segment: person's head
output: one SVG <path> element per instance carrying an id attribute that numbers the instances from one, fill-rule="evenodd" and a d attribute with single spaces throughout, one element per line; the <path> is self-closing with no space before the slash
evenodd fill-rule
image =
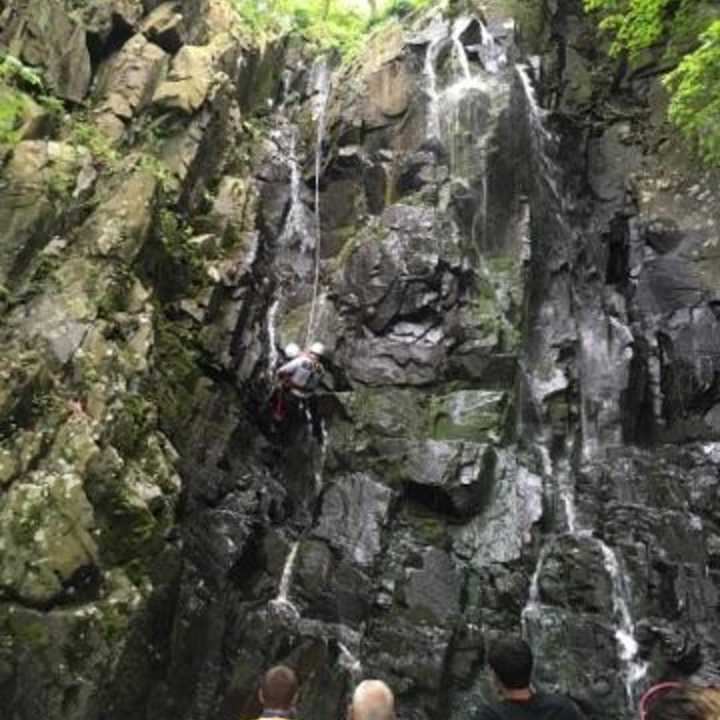
<path id="1" fill-rule="evenodd" d="M 301 351 L 300 347 L 295 343 L 289 343 L 284 349 L 285 356 L 289 359 L 293 359 L 300 355 Z"/>
<path id="2" fill-rule="evenodd" d="M 394 720 L 394 696 L 387 684 L 380 680 L 369 679 L 361 682 L 354 691 L 349 714 L 350 720 Z"/>
<path id="3" fill-rule="evenodd" d="M 494 641 L 490 646 L 487 657 L 487 661 L 501 690 L 518 690 L 528 688 L 530 684 L 533 666 L 533 656 L 529 646 L 520 636 Z"/>
<path id="4" fill-rule="evenodd" d="M 294 707 L 298 698 L 299 683 L 296 673 L 289 667 L 282 665 L 273 667 L 264 674 L 258 694 L 261 705 L 266 709 L 288 710 Z"/>
<path id="5" fill-rule="evenodd" d="M 319 342 L 313 342 L 308 349 L 308 353 L 318 359 L 324 358 L 326 354 L 326 349 L 324 344 Z"/>
<path id="6" fill-rule="evenodd" d="M 720 688 L 707 688 L 687 683 L 668 682 L 658 684 L 645 693 L 640 703 L 640 714 L 641 720 L 718 720 L 720 716 Z"/>

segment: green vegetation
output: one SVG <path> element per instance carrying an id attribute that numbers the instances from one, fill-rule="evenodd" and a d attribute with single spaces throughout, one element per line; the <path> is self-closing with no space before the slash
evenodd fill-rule
<path id="1" fill-rule="evenodd" d="M 13 88 L 0 84 L 0 145 L 7 144 L 14 144 L 18 138 L 18 131 L 19 119 L 22 115 L 25 109 L 26 103 L 25 96 Z"/>
<path id="2" fill-rule="evenodd" d="M 650 48 L 663 46 L 665 60 L 675 67 L 666 75 L 664 81 L 671 93 L 669 117 L 695 146 L 702 157 L 709 162 L 720 164 L 720 11 L 709 4 L 695 0 L 585 0 L 586 9 L 598 14 L 600 28 L 612 35 L 611 54 L 627 53 L 632 61 L 637 61 L 643 52 Z"/>
<path id="3" fill-rule="evenodd" d="M 44 92 L 44 85 L 41 74 L 32 68 L 23 64 L 20 60 L 10 55 L 0 54 L 0 81 L 22 88 L 33 90 L 40 92 Z"/>
<path id="4" fill-rule="evenodd" d="M 15 144 L 19 139 L 20 133 L 18 132 L 24 121 L 33 116 L 43 114 L 57 120 L 64 113 L 64 106 L 61 100 L 56 97 L 47 94 L 46 85 L 40 72 L 12 56 L 0 52 L 0 144 Z"/>
<path id="5" fill-rule="evenodd" d="M 12 56 L 0 54 L 0 144 L 14 144 L 18 138 L 18 131 L 22 118 L 32 103 L 32 98 L 24 91 L 33 91 L 37 93 L 42 93 L 44 89 L 42 78 L 37 72 Z"/>
<path id="6" fill-rule="evenodd" d="M 120 154 L 115 148 L 111 139 L 106 136 L 97 126 L 93 125 L 89 119 L 80 114 L 71 117 L 68 126 L 70 143 L 87 148 L 95 161 L 110 169 L 116 169 L 120 161 Z"/>
<path id="7" fill-rule="evenodd" d="M 430 4 L 433 0 L 390 0 L 390 2 L 379 0 L 362 0 L 230 0 L 244 25 L 255 35 L 270 36 L 285 32 L 295 32 L 303 36 L 305 40 L 322 51 L 334 49 L 346 58 L 355 54 L 362 45 L 364 38 L 371 29 L 393 17 L 401 17 Z"/>
<path id="8" fill-rule="evenodd" d="M 720 164 L 720 20 L 715 20 L 700 37 L 701 43 L 699 48 L 684 57 L 676 69 L 667 76 L 666 83 L 672 90 L 672 96 L 669 112 L 670 119 L 680 127 L 686 136 L 697 142 L 701 154 L 710 162 Z"/>

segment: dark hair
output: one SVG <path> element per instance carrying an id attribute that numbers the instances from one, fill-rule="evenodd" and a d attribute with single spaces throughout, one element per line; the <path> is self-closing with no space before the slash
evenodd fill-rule
<path id="1" fill-rule="evenodd" d="M 509 689 L 522 689 L 529 686 L 533 665 L 533 659 L 531 650 L 528 644 L 520 637 L 515 637 L 498 641 L 492 643 L 488 651 L 487 662 L 503 686 Z"/>
<path id="2" fill-rule="evenodd" d="M 283 665 L 279 665 L 272 668 L 266 672 L 262 679 L 261 686 L 263 704 L 266 708 L 273 709 L 289 709 L 292 705 L 299 686 L 299 682 L 296 673 L 289 667 Z"/>
<path id="3" fill-rule="evenodd" d="M 647 720 L 716 720 L 720 715 L 720 688 L 705 688 L 690 684 L 682 684 L 677 687 L 662 689 L 648 698 L 647 707 L 641 707 L 644 712 L 643 717 Z"/>

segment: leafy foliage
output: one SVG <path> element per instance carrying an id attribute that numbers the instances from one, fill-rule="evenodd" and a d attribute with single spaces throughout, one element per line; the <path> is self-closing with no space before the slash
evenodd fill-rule
<path id="1" fill-rule="evenodd" d="M 0 80 L 20 88 L 34 90 L 41 92 L 45 89 L 42 77 L 38 71 L 26 65 L 12 55 L 0 54 Z"/>
<path id="2" fill-rule="evenodd" d="M 13 144 L 17 139 L 17 128 L 21 117 L 30 101 L 23 89 L 33 89 L 41 92 L 44 88 L 41 76 L 36 72 L 11 55 L 0 55 L 0 144 Z"/>
<path id="3" fill-rule="evenodd" d="M 695 51 L 685 55 L 676 69 L 667 76 L 666 85 L 672 89 L 672 96 L 669 112 L 670 119 L 679 126 L 685 135 L 696 142 L 704 158 L 711 162 L 720 163 L 720 20 L 712 23 L 708 29 L 700 36 L 701 44 Z"/>
<path id="4" fill-rule="evenodd" d="M 13 144 L 17 138 L 17 129 L 18 119 L 21 115 L 25 107 L 25 103 L 23 95 L 14 89 L 1 83 L 0 84 L 0 145 L 7 144 Z"/>
<path id="5" fill-rule="evenodd" d="M 626 52 L 633 61 L 645 50 L 656 45 L 664 47 L 665 59 L 677 67 L 665 77 L 665 83 L 671 92 L 669 116 L 685 136 L 695 144 L 704 158 L 712 163 L 720 163 L 720 20 L 717 8 L 697 0 L 585 0 L 585 9 L 599 14 L 599 28 L 612 34 L 611 54 L 617 55 Z"/>
<path id="6" fill-rule="evenodd" d="M 308 41 L 317 46 L 319 50 L 336 48 L 345 54 L 353 50 L 361 37 L 365 23 L 363 17 L 356 11 L 344 8 L 329 0 L 231 0 L 242 21 L 253 34 L 262 36 L 294 31 L 302 33 Z"/>
<path id="7" fill-rule="evenodd" d="M 116 168 L 120 159 L 120 155 L 110 139 L 105 135 L 84 116 L 80 114 L 72 117 L 68 123 L 69 139 L 73 145 L 86 147 L 90 152 L 95 160 L 111 169 Z"/>
<path id="8" fill-rule="evenodd" d="M 388 19 L 393 18 L 401 19 L 415 11 L 431 5 L 432 0 L 391 0 L 383 12 L 370 20 L 369 26 L 377 25 Z"/>
<path id="9" fill-rule="evenodd" d="M 11 55 L 0 52 L 0 144 L 14 144 L 19 137 L 18 127 L 22 122 L 23 117 L 30 109 L 38 104 L 49 114 L 56 117 L 62 114 L 64 108 L 62 102 L 57 98 L 46 94 L 46 85 L 40 72 Z"/>
<path id="10" fill-rule="evenodd" d="M 429 5 L 432 0 L 390 0 L 382 12 L 376 12 L 380 3 L 367 0 L 368 11 L 373 13 L 369 16 L 359 11 L 356 4 L 347 4 L 341 0 L 231 0 L 241 20 L 253 34 L 264 36 L 285 32 L 297 32 L 321 52 L 336 48 L 344 58 L 353 55 L 362 45 L 365 36 L 370 29 L 392 17 L 401 17 L 421 7 Z"/>

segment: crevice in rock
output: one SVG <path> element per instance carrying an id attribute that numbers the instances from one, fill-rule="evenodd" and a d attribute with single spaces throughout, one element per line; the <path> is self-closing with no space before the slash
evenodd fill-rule
<path id="1" fill-rule="evenodd" d="M 403 484 L 403 493 L 405 502 L 415 503 L 432 511 L 445 516 L 457 517 L 458 513 L 452 500 L 446 491 L 441 488 L 422 484 L 406 480 Z"/>
<path id="2" fill-rule="evenodd" d="M 112 55 L 121 49 L 125 44 L 135 33 L 134 29 L 124 21 L 122 17 L 115 14 L 113 16 L 112 27 L 108 35 L 104 37 L 100 34 L 87 32 L 87 44 L 93 76 L 100 65 Z"/>
<path id="3" fill-rule="evenodd" d="M 621 287 L 624 285 L 629 274 L 629 240 L 627 222 L 624 217 L 616 217 L 611 221 L 609 231 L 606 236 L 607 250 L 607 260 L 605 272 L 605 284 Z"/>
<path id="4" fill-rule="evenodd" d="M 18 593 L 14 588 L 7 586 L 0 586 L 0 600 L 12 603 L 29 610 L 45 613 L 58 609 L 66 609 L 70 606 L 81 606 L 100 599 L 102 582 L 102 575 L 99 568 L 93 565 L 79 567 L 72 576 L 64 581 L 60 590 L 55 596 L 44 601 L 38 600 L 32 600 Z"/>
<path id="5" fill-rule="evenodd" d="M 657 429 L 656 417 L 654 417 L 653 400 L 651 392 L 651 379 L 648 364 L 648 349 L 646 341 L 642 338 L 635 337 L 633 358 L 630 363 L 629 376 L 627 388 L 622 391 L 620 398 L 620 402 L 623 409 L 623 438 L 625 442 L 643 445 L 651 445 L 655 438 Z"/>
<path id="6" fill-rule="evenodd" d="M 259 532 L 256 531 L 251 533 L 240 555 L 228 572 L 228 578 L 230 582 L 239 588 L 247 591 L 256 584 L 256 580 L 264 573 L 264 563 L 261 550 L 262 546 Z M 249 593 L 246 591 L 245 596 L 250 597 Z"/>

